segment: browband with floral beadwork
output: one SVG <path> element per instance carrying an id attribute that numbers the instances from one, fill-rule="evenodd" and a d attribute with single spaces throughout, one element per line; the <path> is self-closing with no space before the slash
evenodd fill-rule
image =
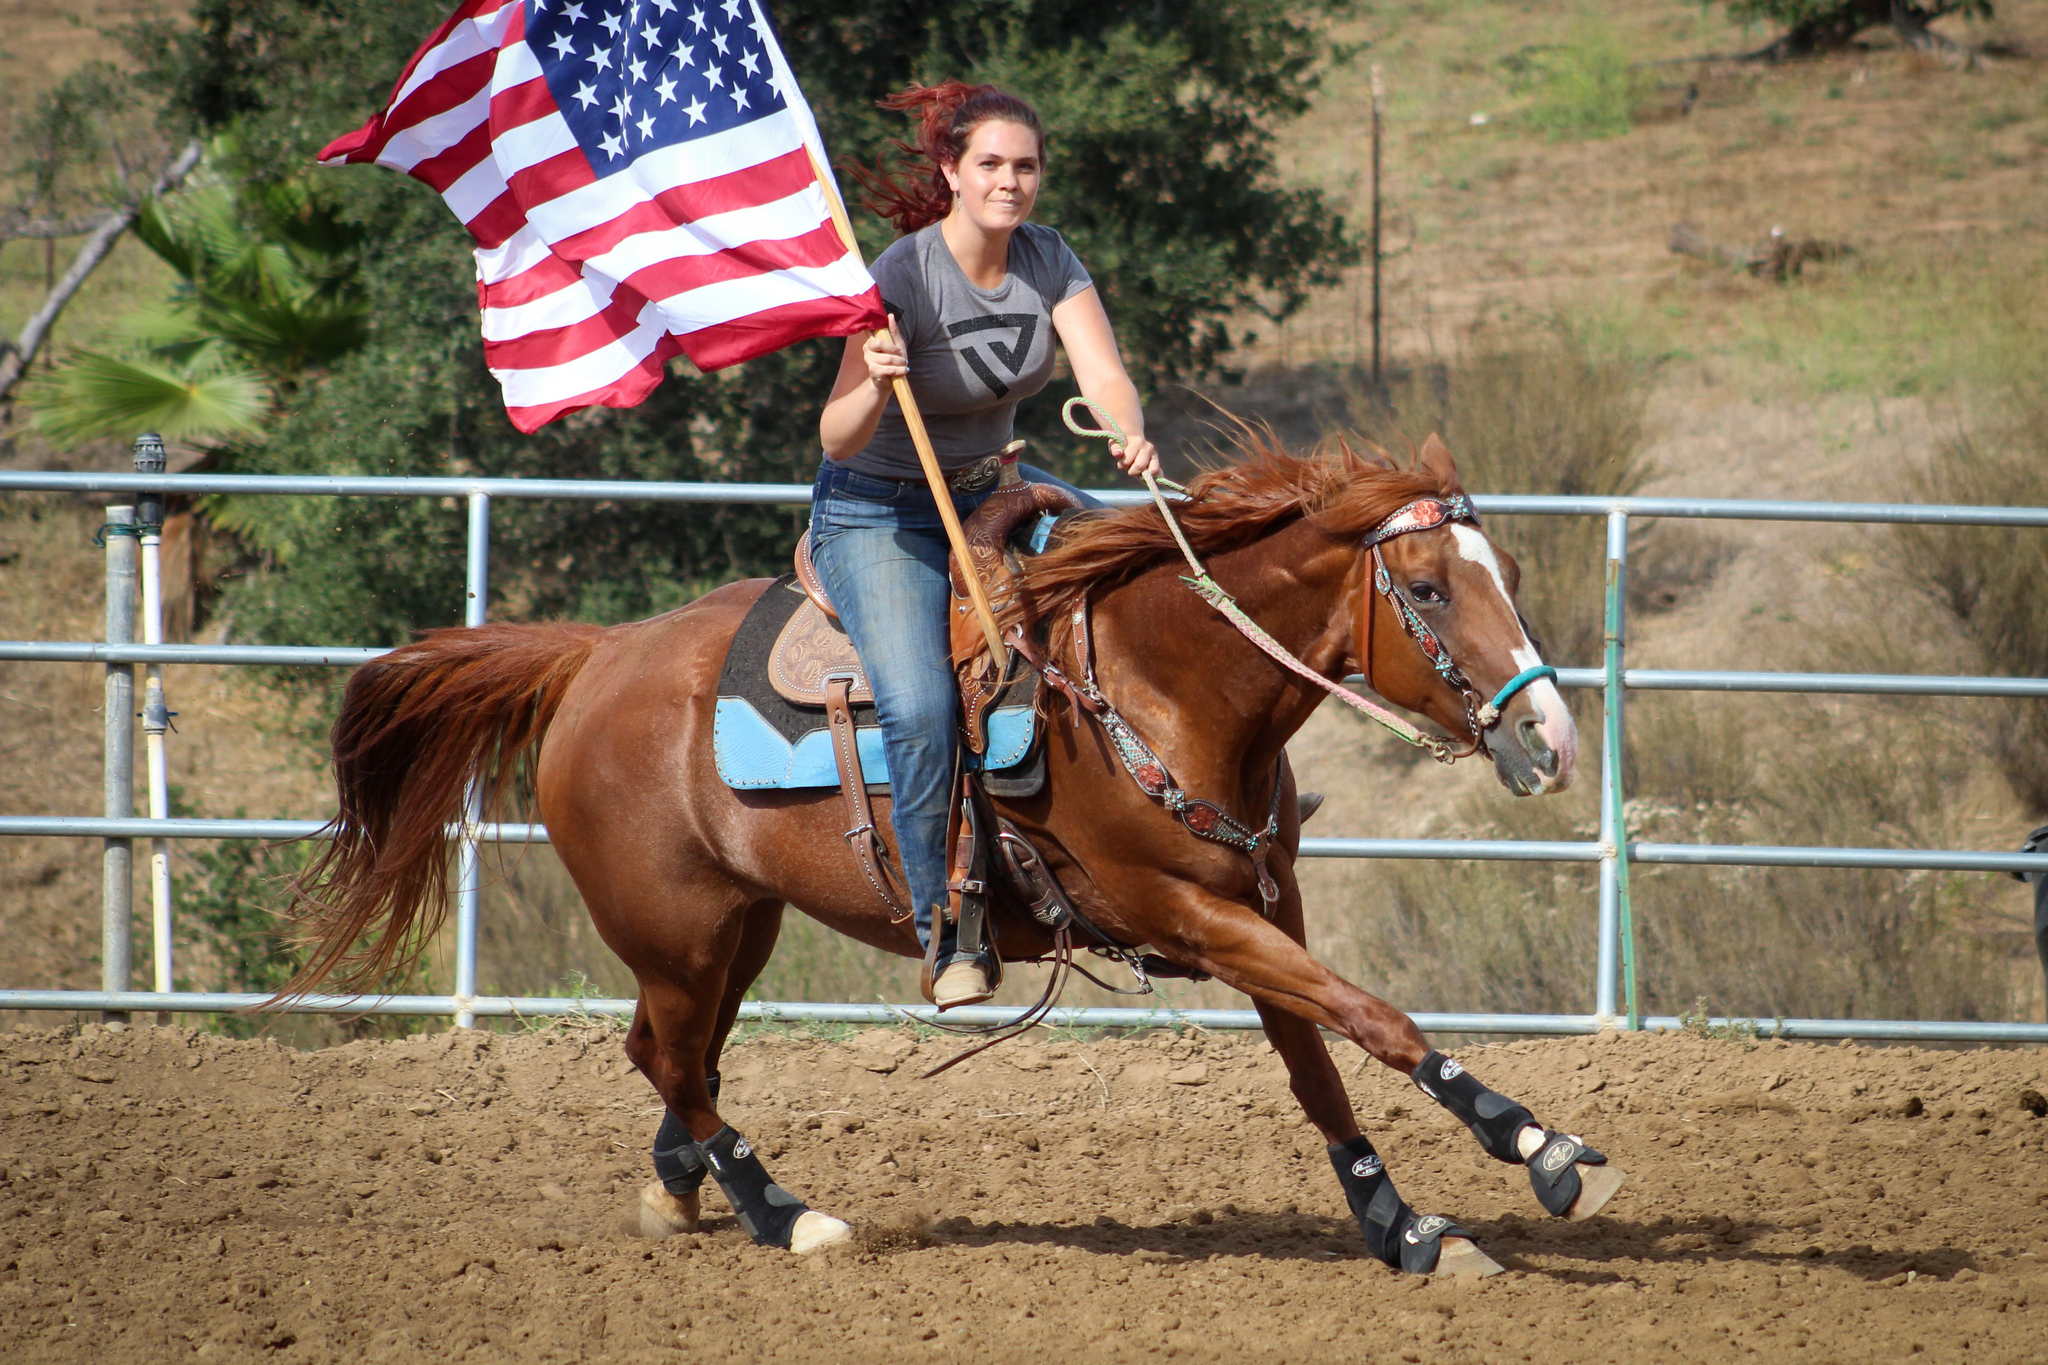
<path id="1" fill-rule="evenodd" d="M 1399 509 L 1384 520 L 1364 538 L 1363 547 L 1369 549 L 1402 535 L 1433 529 L 1448 522 L 1465 522 L 1477 527 L 1482 523 L 1466 495 L 1459 493 L 1440 498 L 1419 499 Z"/>

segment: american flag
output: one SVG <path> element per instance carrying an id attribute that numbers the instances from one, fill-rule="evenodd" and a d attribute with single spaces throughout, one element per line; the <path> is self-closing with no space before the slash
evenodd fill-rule
<path id="1" fill-rule="evenodd" d="M 413 57 L 383 112 L 321 151 L 323 164 L 368 162 L 399 169 L 434 187 L 475 237 L 485 354 L 515 426 L 526 433 L 581 407 L 637 405 L 659 383 L 665 362 L 679 351 L 707 372 L 810 337 L 848 334 L 885 323 L 875 282 L 834 225 L 829 173 L 817 129 L 759 0 L 466 0 Z"/>

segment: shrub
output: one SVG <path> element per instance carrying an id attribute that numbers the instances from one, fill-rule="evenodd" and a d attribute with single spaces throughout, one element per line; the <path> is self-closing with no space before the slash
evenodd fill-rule
<path id="1" fill-rule="evenodd" d="M 1529 125 L 1558 140 L 1600 138 L 1623 135 L 1631 131 L 1642 82 L 1619 41 L 1605 24 L 1586 22 L 1568 45 L 1529 51 L 1511 66 L 1516 86 L 1534 97 L 1522 116 Z"/>
<path id="2" fill-rule="evenodd" d="M 1640 1000 L 1644 1013 L 1678 1014 L 1702 998 L 1740 1017 L 2012 1018 L 2022 1006 L 2002 955 L 1972 922 L 1977 879 L 1951 874 L 1776 868 L 1700 868 L 1636 863 L 1630 871 Z M 1653 842 L 1958 847 L 1963 833 L 1947 801 L 1969 760 L 1931 731 L 1930 717 L 1884 713 L 1859 726 L 1832 704 L 1645 694 L 1631 700 L 1629 784 L 1632 837 Z M 1409 1009 L 1584 1013 L 1591 1008 L 1597 945 L 1596 870 L 1590 865 L 1389 862 L 1358 867 L 1336 889 L 1351 909 L 1334 930 L 1336 965 Z M 1595 794 L 1507 804 L 1490 791 L 1461 804 L 1452 837 L 1584 840 L 1594 835 Z M 1596 771 L 1597 752 L 1581 760 Z"/>
<path id="3" fill-rule="evenodd" d="M 1932 600 L 1944 629 L 1961 645 L 1964 658 L 1951 669 L 2020 677 L 2048 677 L 2048 530 L 1904 525 L 1894 528 L 1905 572 Z M 1975 505 L 2048 507 L 2048 405 L 2037 388 L 2016 391 L 2006 416 L 1980 438 L 1961 436 L 1939 447 L 1931 464 L 1911 479 L 1909 496 L 1918 501 Z M 2048 813 L 2048 704 L 2027 701 L 1980 708 L 1989 728 L 1992 755 L 2022 801 L 2036 814 Z"/>

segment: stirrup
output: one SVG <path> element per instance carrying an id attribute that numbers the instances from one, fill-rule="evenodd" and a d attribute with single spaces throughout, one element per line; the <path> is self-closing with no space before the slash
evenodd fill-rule
<path id="1" fill-rule="evenodd" d="M 932 1001 L 941 1011 L 954 1007 L 981 1003 L 993 998 L 994 992 L 987 969 L 981 962 L 971 959 L 959 959 L 948 965 L 933 982 Z"/>

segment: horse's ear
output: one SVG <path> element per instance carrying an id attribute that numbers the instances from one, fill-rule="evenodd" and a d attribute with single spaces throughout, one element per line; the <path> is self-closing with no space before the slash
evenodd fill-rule
<path id="1" fill-rule="evenodd" d="M 1457 470 L 1448 448 L 1439 434 L 1432 432 L 1425 441 L 1416 458 L 1416 470 L 1430 477 L 1442 490 L 1453 491 L 1461 489 Z"/>

